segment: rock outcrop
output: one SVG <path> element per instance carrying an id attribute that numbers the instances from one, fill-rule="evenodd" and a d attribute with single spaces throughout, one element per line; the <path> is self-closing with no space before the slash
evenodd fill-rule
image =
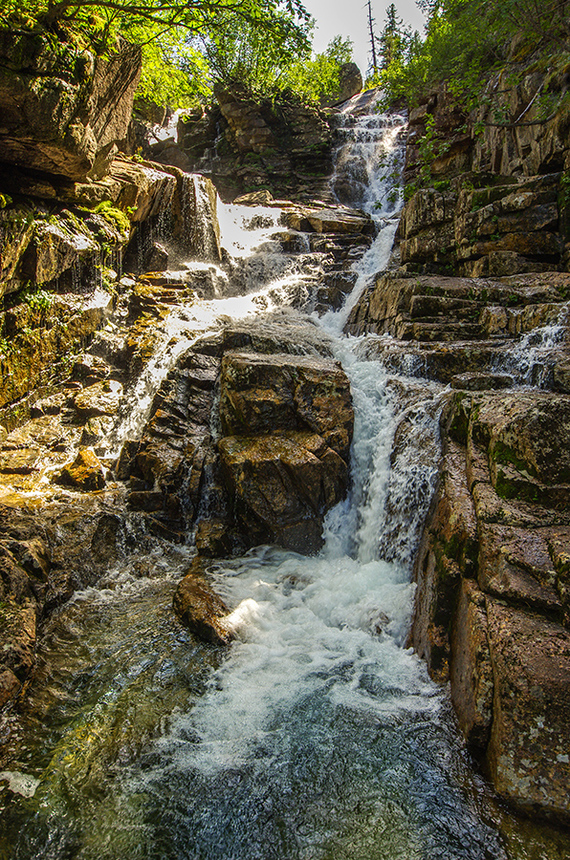
<path id="1" fill-rule="evenodd" d="M 344 497 L 348 484 L 348 458 L 354 420 L 348 380 L 338 365 L 322 359 L 276 355 L 262 357 L 245 353 L 233 353 L 224 357 L 221 370 L 220 395 L 220 414 L 222 437 L 218 444 L 223 475 L 230 495 L 233 512 L 240 529 L 249 544 L 273 543 L 307 554 L 317 551 L 322 543 L 322 515 Z"/>
<path id="2" fill-rule="evenodd" d="M 443 455 L 439 484 L 425 527 L 415 566 L 417 585 L 415 614 L 410 641 L 437 681 L 451 681 L 451 694 L 460 725 L 471 747 L 483 756 L 498 793 L 528 811 L 536 809 L 566 820 L 568 816 L 568 770 L 565 750 L 570 742 L 567 691 L 570 674 L 570 642 L 567 580 L 570 552 L 569 475 L 570 403 L 568 381 L 568 305 L 570 275 L 561 272 L 527 273 L 496 278 L 478 278 L 412 275 L 405 268 L 380 277 L 353 310 L 347 326 L 352 333 L 389 333 L 397 340 L 375 340 L 366 346 L 367 355 L 382 355 L 385 365 L 450 385 L 441 420 Z M 516 387 L 521 384 L 539 385 L 542 390 Z M 434 213 L 428 206 L 423 217 L 427 222 Z"/>
<path id="3" fill-rule="evenodd" d="M 563 560 L 570 552 L 568 437 L 570 433 L 570 398 L 545 392 L 472 394 L 459 392 L 452 397 L 443 420 L 448 429 L 442 478 L 417 562 L 418 600 L 412 638 L 415 648 L 427 661 L 434 678 L 451 679 L 452 696 L 461 726 L 471 744 L 484 752 L 498 793 L 530 810 L 535 806 L 563 817 L 569 815 L 566 752 L 570 738 L 568 683 L 570 675 L 570 645 L 567 573 Z"/>
<path id="4" fill-rule="evenodd" d="M 17 166 L 26 173 L 31 170 L 77 181 L 90 177 L 96 179 L 104 175 L 117 148 L 116 144 L 125 138 L 131 117 L 134 92 L 140 76 L 141 66 L 141 48 L 124 43 L 106 58 L 96 56 L 71 44 L 63 44 L 57 52 L 46 34 L 4 30 L 0 31 L 0 149 L 2 162 Z M 9 175 L 9 170 L 0 166 L 0 176 Z"/>
<path id="5" fill-rule="evenodd" d="M 342 65 L 339 70 L 339 82 L 337 90 L 329 96 L 321 100 L 321 105 L 330 107 L 341 104 L 360 92 L 363 87 L 363 79 L 360 70 L 356 64 L 352 62 L 347 62 Z"/>
<path id="6" fill-rule="evenodd" d="M 260 189 L 269 189 L 277 198 L 317 200 L 327 193 L 327 179 L 332 169 L 331 159 L 333 136 L 325 114 L 321 109 L 304 104 L 292 96 L 281 96 L 274 100 L 255 101 L 242 87 L 217 87 L 215 93 L 218 104 L 204 114 L 189 114 L 181 119 L 178 131 L 179 140 L 194 169 L 211 176 L 223 199 L 233 199 L 237 196 Z"/>
<path id="7" fill-rule="evenodd" d="M 520 83 L 513 83 L 505 71 L 488 82 L 488 97 L 482 100 L 481 106 L 467 115 L 444 88 L 429 94 L 420 106 L 411 111 L 405 173 L 409 200 L 405 208 L 400 229 L 402 261 L 411 271 L 453 273 L 471 276 L 498 276 L 536 271 L 569 270 L 568 178 L 570 169 L 570 148 L 568 142 L 570 118 L 567 102 L 562 96 L 567 86 L 563 73 L 548 82 L 551 93 L 560 95 L 560 106 L 546 121 L 540 112 L 540 101 L 535 98 L 541 87 L 541 75 L 534 71 L 525 72 L 521 67 Z M 496 122 L 497 115 L 512 117 L 512 121 Z"/>
<path id="8" fill-rule="evenodd" d="M 322 516 L 343 497 L 348 485 L 348 456 L 354 421 L 348 379 L 335 363 L 321 358 L 278 354 L 279 343 L 266 342 L 264 355 L 227 351 L 237 341 L 229 330 L 226 344 L 207 341 L 192 348 L 178 363 L 155 396 L 150 417 L 140 443 L 127 443 L 119 460 L 119 477 L 130 479 L 130 506 L 145 512 L 150 529 L 178 540 L 196 523 L 196 546 L 204 556 L 230 555 L 261 543 L 274 543 L 309 555 L 321 546 Z M 216 441 L 211 434 L 211 414 L 217 399 L 221 437 Z M 245 346 L 246 334 L 237 335 Z"/>

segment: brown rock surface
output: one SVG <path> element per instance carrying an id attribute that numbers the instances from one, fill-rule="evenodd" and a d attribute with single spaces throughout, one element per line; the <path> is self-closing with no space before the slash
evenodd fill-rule
<path id="1" fill-rule="evenodd" d="M 346 462 L 316 434 L 290 431 L 286 433 L 256 437 L 236 436 L 223 437 L 218 444 L 224 472 L 231 492 L 237 517 L 250 544 L 270 542 L 307 555 L 314 553 L 322 546 L 322 514 L 342 498 L 347 489 L 348 473 Z"/>
<path id="2" fill-rule="evenodd" d="M 48 37 L 37 33 L 13 32 L 3 29 L 0 40 L 1 73 L 0 78 L 0 140 L 3 161 L 76 180 L 82 180 L 89 174 L 95 178 L 106 172 L 115 143 L 125 138 L 130 119 L 134 93 L 140 74 L 141 61 L 140 48 L 123 43 L 115 54 L 102 58 L 68 44 L 66 52 L 54 52 Z"/>
<path id="3" fill-rule="evenodd" d="M 191 570 L 178 585 L 174 598 L 174 609 L 181 620 L 194 633 L 201 638 L 214 644 L 223 645 L 229 644 L 234 637 L 231 629 L 224 621 L 224 616 L 229 615 L 229 609 L 209 584 L 207 578 Z"/>
<path id="4" fill-rule="evenodd" d="M 528 808 L 538 806 L 547 812 L 567 816 L 570 811 L 570 796 L 568 790 L 568 753 L 570 742 L 570 634 L 564 627 L 542 617 L 503 605 L 487 597 L 487 611 L 489 622 L 489 640 L 494 681 L 493 718 L 488 755 L 493 781 L 500 794 Z"/>
<path id="5" fill-rule="evenodd" d="M 80 448 L 76 458 L 70 465 L 65 468 L 58 479 L 60 483 L 67 484 L 82 490 L 88 491 L 99 490 L 105 486 L 105 478 L 102 465 L 92 450 L 88 448 Z"/>
<path id="6" fill-rule="evenodd" d="M 295 430 L 311 431 L 322 436 L 327 444 L 347 462 L 354 421 L 349 382 L 344 372 L 334 361 L 312 357 L 281 355 L 262 356 L 251 353 L 230 353 L 225 356 L 222 363 L 220 406 L 220 418 L 224 435 L 240 435 L 249 436 Z"/>
<path id="7" fill-rule="evenodd" d="M 570 686 L 570 635 L 568 631 L 568 578 L 570 551 L 570 513 L 566 480 L 567 469 L 569 397 L 546 392 L 528 390 L 515 392 L 456 393 L 450 399 L 443 418 L 447 452 L 436 502 L 428 519 L 417 562 L 418 590 L 412 640 L 435 679 L 451 679 L 451 694 L 460 724 L 469 742 L 486 756 L 494 783 L 500 795 L 526 809 L 537 808 L 564 818 L 568 816 L 568 771 L 567 750 L 570 740 L 568 693 Z"/>

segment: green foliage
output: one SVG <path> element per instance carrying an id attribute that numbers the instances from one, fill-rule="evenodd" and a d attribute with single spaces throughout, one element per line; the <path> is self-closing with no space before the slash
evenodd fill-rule
<path id="1" fill-rule="evenodd" d="M 179 30 L 170 30 L 142 46 L 143 65 L 141 77 L 136 96 L 153 103 L 178 108 L 192 107 L 208 99 L 211 95 L 211 87 L 208 63 L 203 53 L 188 43 L 184 32 Z"/>
<path id="2" fill-rule="evenodd" d="M 8 195 L 0 193 L 0 210 L 5 208 L 11 204 L 12 202 L 12 198 Z"/>
<path id="3" fill-rule="evenodd" d="M 568 64 L 567 40 L 570 34 L 569 0 L 547 0 L 540 4 L 533 0 L 456 0 L 424 0 L 418 3 L 428 15 L 425 37 L 400 31 L 395 20 L 387 20 L 384 37 L 390 47 L 390 38 L 399 37 L 395 50 L 386 54 L 387 59 L 379 75 L 371 82 L 385 88 L 388 101 L 404 98 L 413 103 L 432 85 L 445 81 L 450 92 L 468 108 L 476 106 L 481 100 L 480 82 L 483 76 L 494 68 L 503 68 L 513 61 L 528 61 L 538 49 L 548 58 L 547 65 L 551 68 L 557 56 L 565 55 Z M 539 101 L 541 112 L 545 116 L 558 106 L 558 95 L 545 90 Z M 506 114 L 494 117 L 498 125 L 509 122 L 512 118 Z"/>
<path id="4" fill-rule="evenodd" d="M 103 56 L 115 50 L 119 38 L 143 47 L 143 71 L 138 94 L 143 98 L 176 108 L 189 106 L 209 98 L 214 80 L 241 80 L 256 89 L 270 90 L 273 81 L 300 56 L 309 56 L 311 22 L 301 0 L 144 0 L 66 0 L 0 0 L 0 26 L 13 26 L 41 29 L 46 35 L 54 34 L 54 51 L 61 44 L 70 43 L 79 48 L 87 48 Z"/>
<path id="5" fill-rule="evenodd" d="M 121 210 L 116 207 L 109 201 L 103 201 L 97 205 L 93 211 L 97 214 L 101 215 L 105 220 L 122 233 L 128 235 L 130 228 L 130 222 L 128 216 Z"/>
<path id="6" fill-rule="evenodd" d="M 224 26 L 204 40 L 204 52 L 207 59 L 210 73 L 214 81 L 220 81 L 226 84 L 238 83 L 253 93 L 269 94 L 278 90 L 278 82 L 287 66 L 294 62 L 297 55 L 307 56 L 309 49 L 308 41 L 299 42 L 290 14 L 280 18 L 280 24 L 270 40 L 265 32 L 248 21 L 226 19 Z"/>
<path id="7" fill-rule="evenodd" d="M 329 44 L 325 52 L 316 55 L 311 59 L 298 59 L 284 71 L 280 81 L 281 89 L 290 89 L 305 100 L 316 102 L 338 92 L 340 66 L 352 61 L 352 42 L 337 35 Z"/>
<path id="8" fill-rule="evenodd" d="M 35 285 L 30 284 L 24 288 L 20 294 L 20 298 L 23 303 L 27 304 L 32 311 L 36 311 L 43 314 L 49 310 L 53 303 L 53 295 Z"/>

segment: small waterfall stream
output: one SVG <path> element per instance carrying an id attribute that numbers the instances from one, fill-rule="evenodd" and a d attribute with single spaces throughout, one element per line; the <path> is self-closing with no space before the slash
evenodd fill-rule
<path id="1" fill-rule="evenodd" d="M 327 515 L 325 547 L 316 559 L 262 546 L 240 559 L 216 564 L 216 587 L 234 609 L 239 638 L 228 652 L 197 642 L 176 622 L 170 607 L 173 589 L 191 557 L 190 549 L 158 547 L 149 536 L 135 535 L 139 552 L 110 570 L 99 586 L 80 593 L 50 621 L 29 713 L 21 725 L 20 770 L 34 787 L 6 807 L 0 831 L 0 860 L 214 860 L 506 860 L 499 833 L 502 813 L 496 811 L 481 779 L 475 775 L 455 727 L 445 692 L 430 681 L 424 666 L 405 645 L 415 589 L 410 579 L 413 554 L 434 484 L 439 453 L 438 418 L 442 386 L 392 374 L 378 362 L 358 358 L 358 340 L 340 337 L 348 311 L 372 274 L 385 267 L 396 226 L 399 194 L 389 195 L 389 177 L 359 201 L 377 217 L 380 230 L 374 245 L 356 264 L 356 290 L 340 313 L 325 315 L 319 324 L 350 378 L 357 417 L 352 455 L 352 485 L 349 498 Z M 251 318 L 289 303 L 316 261 L 309 257 L 292 268 L 263 232 L 275 230 L 275 209 L 225 212 L 234 222 L 255 216 L 257 228 L 233 239 L 233 256 L 261 247 L 246 268 L 247 294 L 199 303 L 175 317 L 163 343 L 163 358 L 134 394 L 139 406 L 125 420 L 122 435 L 138 432 L 156 375 L 166 373 L 179 351 L 224 314 Z M 398 158 L 398 134 L 404 118 L 365 116 L 344 122 L 334 185 L 340 197 L 356 186 L 345 175 L 364 166 L 377 178 L 379 159 Z"/>

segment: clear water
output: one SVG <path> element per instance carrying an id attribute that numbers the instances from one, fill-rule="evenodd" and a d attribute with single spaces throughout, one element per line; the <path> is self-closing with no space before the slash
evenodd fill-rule
<path id="1" fill-rule="evenodd" d="M 40 668 L 22 718 L 6 717 L 0 732 L 19 752 L 0 775 L 0 860 L 257 860 L 499 860 L 510 857 L 553 860 L 567 856 L 565 837 L 535 830 L 508 817 L 495 804 L 469 762 L 450 712 L 446 690 L 431 683 L 423 665 L 405 645 L 415 589 L 409 578 L 413 554 L 432 491 L 439 453 L 438 418 L 440 387 L 389 374 L 380 363 L 359 359 L 359 340 L 339 337 L 343 312 L 324 318 L 323 327 L 351 379 L 356 415 L 350 496 L 326 517 L 324 550 L 312 559 L 264 546 L 239 559 L 214 565 L 216 587 L 230 605 L 239 639 L 227 650 L 200 643 L 178 623 L 170 607 L 174 590 L 192 555 L 189 549 L 149 545 L 109 572 L 98 588 L 81 592 L 52 619 L 44 633 Z M 202 331 L 230 312 L 265 323 L 258 300 L 262 293 L 277 305 L 287 303 L 287 289 L 272 279 L 250 295 L 196 304 L 191 310 Z M 360 286 L 386 264 L 388 239 L 381 234 L 358 268 Z M 175 359 L 171 354 L 146 379 L 148 392 Z M 183 319 L 165 342 L 163 351 L 178 350 Z M 145 409 L 134 400 L 135 428 Z M 379 141 L 385 147 L 381 123 L 376 124 Z"/>

